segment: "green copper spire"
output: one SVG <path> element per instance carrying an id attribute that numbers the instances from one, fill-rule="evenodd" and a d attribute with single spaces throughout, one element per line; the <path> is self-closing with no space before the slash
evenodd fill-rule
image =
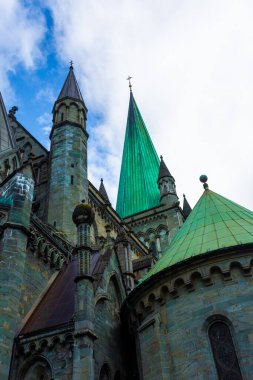
<path id="1" fill-rule="evenodd" d="M 217 251 L 217 255 L 225 248 L 253 243 L 253 212 L 210 190 L 206 182 L 207 176 L 206 180 L 200 179 L 204 182 L 205 191 L 193 209 L 182 227 L 176 235 L 167 250 L 162 257 L 154 266 L 143 279 L 143 281 L 155 274 L 172 265 L 177 263 L 199 255 L 205 254 L 211 251 Z"/>
<path id="2" fill-rule="evenodd" d="M 116 210 L 122 218 L 153 207 L 159 205 L 160 196 L 157 184 L 157 180 L 160 162 L 148 132 L 136 103 L 130 87 L 130 97 L 128 115 L 123 153 L 120 178 L 118 193 Z"/>

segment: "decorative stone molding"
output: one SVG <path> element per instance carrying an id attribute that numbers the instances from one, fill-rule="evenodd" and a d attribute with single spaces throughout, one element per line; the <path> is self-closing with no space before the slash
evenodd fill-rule
<path id="1" fill-rule="evenodd" d="M 238 269 L 242 277 L 252 277 L 253 257 L 253 251 L 248 252 L 243 254 L 236 252 L 228 254 L 222 254 L 221 257 L 213 256 L 208 259 L 205 254 L 205 258 L 199 258 L 190 264 L 182 263 L 177 269 L 173 269 L 161 272 L 156 276 L 154 280 L 150 279 L 147 283 L 142 285 L 142 289 L 135 289 L 133 293 L 128 301 L 128 305 L 132 303 L 133 307 L 132 318 L 135 319 L 138 315 L 143 318 L 151 312 L 155 307 L 156 302 L 162 304 L 168 297 L 172 299 L 185 295 L 196 290 L 196 285 L 200 282 L 204 287 L 214 285 L 218 275 L 222 282 L 231 282 L 236 281 L 233 274 L 233 268 Z"/>

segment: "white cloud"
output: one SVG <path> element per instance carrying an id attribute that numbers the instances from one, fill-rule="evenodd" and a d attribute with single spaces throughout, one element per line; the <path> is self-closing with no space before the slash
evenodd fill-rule
<path id="1" fill-rule="evenodd" d="M 5 100 L 14 97 L 13 91 L 10 86 L 8 78 L 8 72 L 14 71 L 18 64 L 22 64 L 28 69 L 33 69 L 37 60 L 43 59 L 42 55 L 39 49 L 39 44 L 43 37 L 45 32 L 44 18 L 42 12 L 35 8 L 31 3 L 26 7 L 23 2 L 16 0 L 1 0 L 0 3 L 0 89 L 5 95 Z"/>
<path id="2" fill-rule="evenodd" d="M 42 143 L 48 150 L 50 147 L 49 134 L 50 134 L 52 126 L 52 114 L 45 112 L 36 119 L 37 122 L 39 126 L 40 126 L 43 133 L 41 139 L 42 137 Z"/>
<path id="3" fill-rule="evenodd" d="M 41 100 L 45 102 L 50 102 L 48 103 L 53 104 L 55 102 L 56 96 L 54 95 L 52 87 L 46 87 L 41 89 L 40 89 L 36 95 L 36 100 Z"/>
<path id="4" fill-rule="evenodd" d="M 128 100 L 127 75 L 132 74 L 134 94 L 158 153 L 163 155 L 170 170 L 176 179 L 179 195 L 185 192 L 190 203 L 194 204 L 202 191 L 198 178 L 204 171 L 209 177 L 209 184 L 212 189 L 248 207 L 253 208 L 253 180 L 251 166 L 252 155 L 253 95 L 253 23 L 253 4 L 249 0 L 231 1 L 205 0 L 185 1 L 163 0 L 156 2 L 149 0 L 144 1 L 124 0 L 120 2 L 115 0 L 102 1 L 82 0 L 46 0 L 53 14 L 55 39 L 59 57 L 65 62 L 72 58 L 87 106 L 103 113 L 104 123 L 89 131 L 92 143 L 89 148 L 89 176 L 96 186 L 101 175 L 105 177 L 105 184 L 111 199 L 115 201 L 127 114 Z"/>

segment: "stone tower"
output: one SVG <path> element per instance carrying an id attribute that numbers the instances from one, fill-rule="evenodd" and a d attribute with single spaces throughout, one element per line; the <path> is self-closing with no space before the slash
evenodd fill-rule
<path id="1" fill-rule="evenodd" d="M 87 109 L 74 74 L 73 67 L 71 64 L 68 75 L 53 108 L 53 127 L 50 136 L 51 141 L 50 158 L 49 190 L 48 211 L 48 222 L 62 232 L 72 243 L 76 243 L 76 229 L 72 221 L 71 214 L 75 206 L 83 199 L 88 200 L 87 189 L 88 184 L 87 179 L 87 143 L 88 135 L 86 131 L 86 121 Z"/>

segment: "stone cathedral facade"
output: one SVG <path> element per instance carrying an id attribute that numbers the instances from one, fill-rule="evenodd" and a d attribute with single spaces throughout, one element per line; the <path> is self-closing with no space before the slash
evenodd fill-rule
<path id="1" fill-rule="evenodd" d="M 253 378 L 253 283 L 252 274 L 253 252 L 253 212 L 229 200 L 209 189 L 206 176 L 200 176 L 205 189 L 195 208 L 191 209 L 185 197 L 181 209 L 176 189 L 175 180 L 163 160 L 158 157 L 130 87 L 130 98 L 116 210 L 110 204 L 110 186 L 101 182 L 98 190 L 87 178 L 88 159 L 87 154 L 88 135 L 86 127 L 88 111 L 71 66 L 69 72 L 53 108 L 53 122 L 50 137 L 50 152 L 38 142 L 17 119 L 17 108 L 13 107 L 8 114 L 0 95 L 0 380 L 183 380 L 190 379 L 249 380 Z"/>

